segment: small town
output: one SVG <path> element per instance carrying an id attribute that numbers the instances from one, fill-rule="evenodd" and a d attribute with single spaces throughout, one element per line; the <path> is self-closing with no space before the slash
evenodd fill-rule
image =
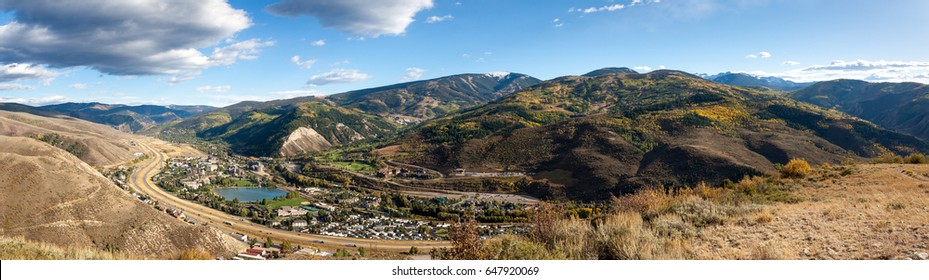
<path id="1" fill-rule="evenodd" d="M 475 201 L 441 197 L 426 198 L 363 188 L 352 180 L 335 174 L 320 175 L 318 169 L 312 172 L 293 162 L 281 161 L 270 158 L 248 158 L 237 156 L 211 156 L 203 157 L 169 158 L 161 173 L 153 177 L 157 185 L 181 198 L 197 202 L 206 206 L 248 219 L 253 222 L 272 228 L 304 233 L 356 238 L 394 240 L 446 240 L 449 225 L 466 212 L 475 213 L 481 224 L 481 233 L 484 237 L 506 233 L 518 233 L 525 230 L 519 224 L 526 221 L 527 205 L 489 201 Z M 194 224 L 199 222 L 172 207 L 155 204 L 160 210 Z M 320 177 L 299 185 L 292 184 L 284 178 L 299 176 L 305 181 L 306 177 L 295 171 Z M 398 168 L 393 175 L 414 177 L 418 175 L 428 177 L 426 172 Z M 124 180 L 130 169 L 111 173 L 111 178 L 119 185 L 125 185 Z M 141 200 L 154 204 L 149 198 L 137 194 Z"/>

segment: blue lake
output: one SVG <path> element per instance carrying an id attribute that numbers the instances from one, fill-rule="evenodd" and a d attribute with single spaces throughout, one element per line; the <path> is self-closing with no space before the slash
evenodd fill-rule
<path id="1" fill-rule="evenodd" d="M 237 198 L 240 202 L 255 202 L 264 199 L 272 200 L 276 197 L 284 196 L 288 193 L 285 191 L 273 188 L 223 188 L 221 189 L 214 189 L 215 192 L 227 200 L 233 200 Z"/>

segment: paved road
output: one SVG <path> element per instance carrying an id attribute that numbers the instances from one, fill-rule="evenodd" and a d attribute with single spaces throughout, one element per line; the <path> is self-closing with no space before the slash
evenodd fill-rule
<path id="1" fill-rule="evenodd" d="M 160 170 L 165 160 L 165 156 L 159 151 L 140 143 L 153 156 L 135 171 L 130 180 L 132 187 L 138 192 L 146 195 L 160 202 L 183 210 L 187 216 L 201 222 L 208 222 L 209 226 L 219 229 L 225 232 L 233 232 L 244 233 L 262 239 L 269 237 L 276 241 L 289 240 L 295 244 L 329 247 L 338 247 L 352 244 L 374 250 L 407 251 L 413 246 L 423 250 L 450 246 L 447 241 L 380 240 L 376 239 L 363 239 L 310 234 L 274 229 L 253 223 L 242 217 L 232 215 L 175 196 L 163 190 L 155 185 L 152 179 Z M 320 245 L 319 240 L 325 243 Z"/>

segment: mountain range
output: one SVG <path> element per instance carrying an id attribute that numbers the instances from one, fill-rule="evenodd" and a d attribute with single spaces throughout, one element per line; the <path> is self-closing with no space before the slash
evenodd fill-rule
<path id="1" fill-rule="evenodd" d="M 646 74 L 627 73 L 562 77 L 542 83 L 485 105 L 447 115 L 425 123 L 404 134 L 394 145 L 398 147 L 403 161 L 449 172 L 459 168 L 475 171 L 520 171 L 530 173 L 535 178 L 548 180 L 553 186 L 540 195 L 561 196 L 576 199 L 601 199 L 631 191 L 643 186 L 658 184 L 672 186 L 693 185 L 700 182 L 717 183 L 725 179 L 738 180 L 744 176 L 773 172 L 775 164 L 784 164 L 792 158 L 805 158 L 815 164 L 875 156 L 887 150 L 902 154 L 918 151 L 929 151 L 929 144 L 916 138 L 886 130 L 853 117 L 792 100 L 782 96 L 749 88 L 723 85 L 680 71 L 659 70 Z"/>
<path id="2" fill-rule="evenodd" d="M 782 91 L 792 91 L 801 89 L 814 83 L 799 83 L 788 81 L 778 77 L 769 77 L 757 76 L 744 73 L 737 73 L 727 72 L 714 75 L 699 75 L 704 78 L 719 83 L 735 86 L 761 88 L 759 89 L 767 88 Z"/>
<path id="3" fill-rule="evenodd" d="M 603 68 L 578 76 L 565 76 L 543 82 L 523 74 L 505 73 L 465 74 L 342 93 L 324 97 L 312 96 L 262 102 L 246 101 L 222 108 L 105 105 L 97 103 L 32 107 L 16 104 L 1 104 L 0 109 L 45 115 L 72 116 L 123 128 L 144 127 L 169 140 L 208 140 L 226 144 L 232 152 L 254 156 L 295 156 L 361 142 L 374 144 L 382 157 L 448 172 L 459 169 L 490 172 L 523 172 L 547 185 L 534 191 L 537 196 L 579 199 L 602 199 L 650 185 L 684 186 L 704 182 L 712 183 L 775 171 L 775 166 L 796 158 L 805 158 L 816 165 L 877 156 L 887 152 L 902 154 L 929 152 L 929 143 L 919 138 L 927 138 L 927 85 L 909 83 L 881 84 L 844 80 L 822 82 L 811 85 L 734 73 L 706 76 L 670 70 L 660 70 L 642 74 L 628 68 Z M 115 116 L 131 115 L 133 120 L 148 118 L 145 125 L 132 125 L 130 121 L 114 121 Z M 802 88 L 786 94 L 780 91 Z"/>
<path id="4" fill-rule="evenodd" d="M 67 116 L 112 126 L 122 131 L 131 132 L 140 132 L 168 122 L 176 121 L 216 109 L 214 107 L 198 105 L 194 106 L 174 105 L 165 106 L 151 105 L 143 105 L 133 106 L 117 104 L 106 104 L 93 102 L 91 103 L 67 103 L 34 107 L 22 104 L 8 103 L 0 103 L 0 110 L 23 112 L 45 116 Z"/>
<path id="5" fill-rule="evenodd" d="M 791 98 L 819 106 L 844 112 L 872 122 L 886 128 L 916 136 L 925 139 L 929 139 L 929 85 L 916 83 L 872 83 L 854 80 L 835 80 L 815 84 L 790 94 Z"/>
<path id="6" fill-rule="evenodd" d="M 382 140 L 397 133 L 404 125 L 415 124 L 453 111 L 486 103 L 539 82 L 539 80 L 522 74 L 510 73 L 488 73 L 484 74 L 465 74 L 342 93 L 324 97 L 304 97 L 264 102 L 243 102 L 192 117 L 164 128 L 163 134 L 173 137 L 186 137 L 195 136 L 202 139 L 224 141 L 235 152 L 251 155 L 283 155 L 288 156 L 323 150 L 330 147 L 366 140 Z"/>

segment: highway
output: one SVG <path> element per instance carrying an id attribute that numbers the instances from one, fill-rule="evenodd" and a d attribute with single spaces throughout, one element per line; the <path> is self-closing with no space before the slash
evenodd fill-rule
<path id="1" fill-rule="evenodd" d="M 139 166 L 130 178 L 130 184 L 138 193 L 146 195 L 162 204 L 166 204 L 184 211 L 185 215 L 200 222 L 206 222 L 210 226 L 225 232 L 234 232 L 246 234 L 263 241 L 267 236 L 278 242 L 288 240 L 294 244 L 317 247 L 329 247 L 333 248 L 346 247 L 350 244 L 374 250 L 397 251 L 407 251 L 413 246 L 426 251 L 436 248 L 449 247 L 450 243 L 446 241 L 388 240 L 351 238 L 311 234 L 275 229 L 253 223 L 242 217 L 236 216 L 177 197 L 156 186 L 152 179 L 161 169 L 165 161 L 165 155 L 145 144 L 139 143 L 144 149 L 149 150 L 150 159 Z"/>

